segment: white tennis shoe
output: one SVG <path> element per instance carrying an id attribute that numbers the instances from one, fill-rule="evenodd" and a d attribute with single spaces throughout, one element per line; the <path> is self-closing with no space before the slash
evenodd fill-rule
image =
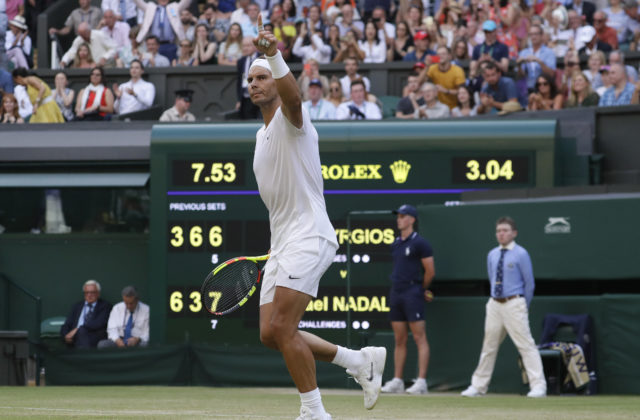
<path id="1" fill-rule="evenodd" d="M 404 393 L 405 389 L 404 382 L 399 378 L 395 378 L 394 376 L 394 378 L 386 382 L 384 386 L 381 388 L 381 392 L 384 393 Z"/>
<path id="2" fill-rule="evenodd" d="M 461 392 L 461 396 L 466 397 L 474 398 L 475 397 L 480 397 L 484 395 L 484 394 L 479 391 L 474 387 L 471 384 L 467 389 Z"/>
<path id="3" fill-rule="evenodd" d="M 311 409 L 303 405 L 300 410 L 300 416 L 295 420 L 332 420 L 332 418 L 330 414 L 326 413 L 324 417 L 313 416 Z"/>
<path id="4" fill-rule="evenodd" d="M 532 398 L 542 398 L 546 397 L 546 389 L 544 388 L 538 387 L 540 388 L 535 388 L 530 390 L 530 391 L 527 395 L 527 397 Z"/>
<path id="5" fill-rule="evenodd" d="M 387 352 L 385 347 L 365 347 L 360 350 L 363 356 L 364 360 L 363 364 L 355 372 L 347 369 L 347 373 L 353 377 L 356 382 L 360 384 L 364 392 L 364 407 L 369 410 L 374 408 L 380 394 L 382 382 L 382 375 L 385 365 Z"/>
<path id="6" fill-rule="evenodd" d="M 427 380 L 422 378 L 418 378 L 414 380 L 414 384 L 410 387 L 406 389 L 406 393 L 414 395 L 419 395 L 426 394 L 428 393 L 428 389 L 426 381 Z"/>

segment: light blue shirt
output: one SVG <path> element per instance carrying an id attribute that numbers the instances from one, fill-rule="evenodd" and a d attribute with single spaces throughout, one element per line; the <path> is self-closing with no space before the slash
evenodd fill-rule
<path id="1" fill-rule="evenodd" d="M 94 304 L 90 304 L 87 302 L 85 302 L 84 306 L 78 321 L 77 328 L 78 328 L 84 325 L 86 315 L 88 314 L 95 305 L 95 302 Z"/>
<path id="2" fill-rule="evenodd" d="M 167 41 L 171 43 L 175 41 L 175 36 L 169 20 L 167 12 L 166 7 L 158 6 L 152 24 L 151 29 L 151 33 L 159 38 L 162 43 Z"/>
<path id="3" fill-rule="evenodd" d="M 535 287 L 535 283 L 531 260 L 527 251 L 522 247 L 512 242 L 505 247 L 508 251 L 504 254 L 503 271 L 503 296 L 491 296 L 494 297 L 507 297 L 515 295 L 524 295 L 528 307 L 532 299 Z M 488 274 L 492 295 L 495 287 L 497 268 L 501 253 L 501 245 L 488 252 L 487 263 Z"/>
<path id="4" fill-rule="evenodd" d="M 525 58 L 530 56 L 534 56 L 542 60 L 546 66 L 554 70 L 556 69 L 556 58 L 553 50 L 543 45 L 534 53 L 533 48 L 526 48 L 519 53 L 519 58 Z M 526 75 L 527 87 L 532 90 L 535 86 L 537 78 L 542 74 L 542 67 L 536 62 L 526 62 L 520 64 Z"/>
<path id="5" fill-rule="evenodd" d="M 598 106 L 602 107 L 607 106 L 614 106 L 629 105 L 631 101 L 635 88 L 634 84 L 627 82 L 624 89 L 623 89 L 618 97 L 616 97 L 615 90 L 615 85 L 608 88 L 600 98 Z"/>
<path id="6" fill-rule="evenodd" d="M 306 108 L 309 113 L 311 120 L 336 120 L 336 107 L 330 102 L 323 99 L 320 99 L 316 105 L 314 106 L 310 100 L 303 102 L 303 106 Z"/>

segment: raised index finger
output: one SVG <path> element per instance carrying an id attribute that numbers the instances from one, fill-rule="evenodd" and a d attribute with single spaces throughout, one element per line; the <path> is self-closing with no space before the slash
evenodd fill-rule
<path id="1" fill-rule="evenodd" d="M 264 30 L 264 27 L 262 21 L 262 15 L 263 14 L 259 13 L 257 21 L 257 25 L 258 29 L 259 32 Z"/>

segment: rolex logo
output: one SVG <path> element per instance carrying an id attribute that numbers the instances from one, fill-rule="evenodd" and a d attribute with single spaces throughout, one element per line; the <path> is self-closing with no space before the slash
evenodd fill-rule
<path id="1" fill-rule="evenodd" d="M 402 184 L 406 182 L 411 166 L 408 162 L 401 160 L 396 160 L 390 167 L 394 180 L 397 184 Z"/>
<path id="2" fill-rule="evenodd" d="M 340 275 L 342 279 L 345 279 L 347 275 L 347 270 L 340 270 Z"/>

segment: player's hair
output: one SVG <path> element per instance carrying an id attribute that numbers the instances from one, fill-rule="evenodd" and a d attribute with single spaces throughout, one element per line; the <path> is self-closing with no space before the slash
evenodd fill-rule
<path id="1" fill-rule="evenodd" d="M 122 293 L 121 293 L 123 297 L 128 297 L 139 298 L 139 295 L 137 289 L 133 286 L 125 286 L 127 287 L 123 288 Z"/>
<path id="2" fill-rule="evenodd" d="M 84 287 L 90 285 L 95 285 L 97 289 L 98 293 L 99 292 L 101 291 L 101 287 L 99 283 L 95 280 L 91 279 L 89 280 L 87 280 L 83 285 L 83 290 L 84 292 Z"/>
<path id="3" fill-rule="evenodd" d="M 516 231 L 517 229 L 516 223 L 514 219 L 508 216 L 501 216 L 496 222 L 496 226 L 502 224 L 507 224 L 511 226 L 512 230 Z"/>

